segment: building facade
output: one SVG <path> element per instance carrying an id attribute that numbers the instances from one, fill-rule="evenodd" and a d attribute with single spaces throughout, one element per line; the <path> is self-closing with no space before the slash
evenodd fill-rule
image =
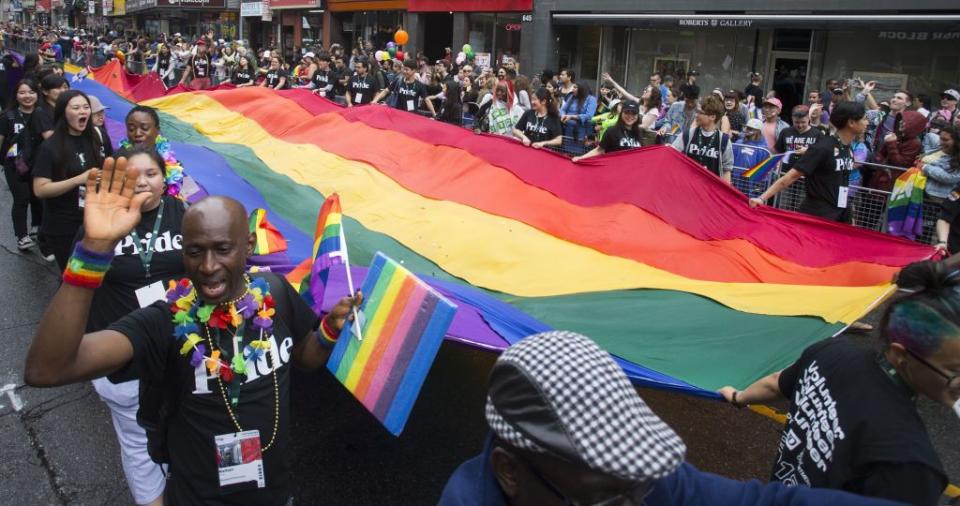
<path id="1" fill-rule="evenodd" d="M 936 97 L 944 88 L 960 84 L 960 52 L 955 49 L 960 38 L 960 3 L 950 0 L 915 0 L 904 14 L 905 3 L 883 0 L 864 3 L 847 0 L 834 0 L 815 3 L 817 11 L 802 11 L 796 3 L 747 0 L 720 3 L 702 0 L 677 0 L 638 2 L 626 0 L 594 0 L 588 4 L 573 0 L 537 0 L 529 27 L 530 37 L 524 31 L 520 60 L 526 74 L 546 69 L 571 68 L 584 81 L 596 84 L 602 73 L 607 73 L 630 90 L 641 90 L 654 71 L 681 79 L 693 69 L 699 72 L 698 84 L 703 88 L 744 89 L 751 71 L 764 75 L 764 88 L 777 90 L 786 105 L 803 101 L 805 90 L 822 89 L 827 78 L 877 80 L 880 97 L 902 87 Z"/>

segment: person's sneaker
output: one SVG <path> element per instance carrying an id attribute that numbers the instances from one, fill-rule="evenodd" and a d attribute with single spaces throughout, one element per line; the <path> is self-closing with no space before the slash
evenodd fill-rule
<path id="1" fill-rule="evenodd" d="M 38 232 L 39 230 L 38 226 L 34 226 L 30 228 L 29 236 L 35 240 L 38 236 Z"/>
<path id="2" fill-rule="evenodd" d="M 49 262 L 54 262 L 56 259 L 55 255 L 51 252 L 44 251 L 44 248 L 41 246 L 39 249 L 40 256 L 45 260 Z"/>
<path id="3" fill-rule="evenodd" d="M 28 236 L 25 236 L 17 240 L 17 245 L 19 250 L 27 250 L 35 245 L 34 241 Z"/>

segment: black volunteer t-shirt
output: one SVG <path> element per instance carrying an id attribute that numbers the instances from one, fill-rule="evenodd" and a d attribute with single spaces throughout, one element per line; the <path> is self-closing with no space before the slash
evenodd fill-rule
<path id="1" fill-rule="evenodd" d="M 889 376 L 882 367 L 877 353 L 842 337 L 826 339 L 807 348 L 799 359 L 779 375 L 779 389 L 791 402 L 788 421 L 783 431 L 771 479 L 793 485 L 838 489 L 869 496 L 881 497 L 917 505 L 935 505 L 948 482 L 942 465 L 930 441 L 924 424 L 917 411 L 912 393 L 901 380 Z"/>
<path id="2" fill-rule="evenodd" d="M 157 55 L 158 62 L 157 67 L 159 72 L 162 73 L 168 70 L 170 66 L 170 59 L 171 61 L 170 55 Z"/>
<path id="3" fill-rule="evenodd" d="M 605 153 L 609 153 L 634 148 L 638 148 L 642 146 L 640 139 L 632 134 L 632 132 L 624 130 L 618 123 L 610 127 L 605 131 L 601 140 L 600 145 Z"/>
<path id="4" fill-rule="evenodd" d="M 326 89 L 332 85 L 333 85 L 337 77 L 336 73 L 331 70 L 323 70 L 317 69 L 312 76 L 312 82 L 314 85 L 314 89 Z"/>
<path id="5" fill-rule="evenodd" d="M 836 221 L 847 221 L 849 202 L 842 207 L 841 189 L 848 186 L 850 173 L 854 167 L 854 161 L 850 147 L 842 145 L 835 136 L 823 136 L 813 145 L 809 147 L 806 153 L 798 159 L 793 168 L 806 175 L 805 183 L 806 197 L 799 210 L 806 213 Z"/>
<path id="6" fill-rule="evenodd" d="M 56 179 L 54 175 L 54 148 L 48 139 L 42 143 L 33 168 L 34 177 L 46 178 L 55 181 L 65 180 L 76 176 L 93 167 L 95 162 L 95 154 L 94 147 L 85 137 L 79 136 L 67 135 L 67 152 L 60 157 L 65 173 L 65 179 Z M 74 235 L 83 222 L 83 210 L 80 205 L 81 193 L 85 193 L 85 188 L 79 187 L 70 190 L 61 195 L 43 200 L 45 217 L 41 226 L 41 233 L 52 235 Z"/>
<path id="7" fill-rule="evenodd" d="M 127 336 L 134 349 L 133 359 L 127 366 L 110 376 L 110 380 L 117 383 L 136 379 L 159 383 L 166 373 L 165 385 L 178 385 L 176 412 L 169 421 L 168 443 L 171 477 L 166 486 L 167 502 L 174 505 L 213 504 L 260 505 L 286 505 L 291 493 L 289 474 L 291 470 L 289 447 L 291 413 L 290 408 L 290 364 L 292 351 L 296 344 L 309 336 L 318 318 L 284 278 L 271 273 L 258 273 L 251 276 L 267 278 L 276 304 L 271 351 L 254 363 L 247 361 L 247 378 L 241 385 L 238 407 L 233 409 L 242 430 L 259 430 L 261 446 L 267 446 L 272 436 L 275 417 L 274 375 L 270 372 L 274 356 L 280 358 L 275 373 L 280 399 L 278 432 L 273 446 L 262 454 L 266 487 L 258 489 L 255 481 L 220 487 L 215 436 L 236 433 L 237 429 L 228 414 L 217 378 L 209 376 L 204 363 L 195 368 L 190 366 L 190 356 L 179 357 L 181 342 L 173 336 L 174 327 L 168 302 L 162 301 L 135 311 L 108 327 Z M 221 331 L 224 346 L 217 346 L 230 362 L 232 347 L 229 343 L 230 332 Z M 243 346 L 260 335 L 249 322 L 245 328 Z M 175 370 L 164 373 L 171 348 L 177 356 Z M 202 335 L 209 355 L 210 347 L 205 331 Z M 212 329 L 215 344 L 218 331 Z"/>
<path id="8" fill-rule="evenodd" d="M 139 244 L 131 233 L 120 241 L 114 251 L 115 256 L 111 263 L 103 284 L 95 292 L 87 324 L 87 332 L 99 331 L 140 307 L 136 294 L 136 290 L 159 281 L 166 291 L 168 280 L 182 278 L 184 271 L 183 261 L 181 224 L 185 209 L 184 203 L 173 196 L 164 195 L 162 216 L 156 239 L 151 242 L 153 255 L 150 261 L 150 273 L 146 271 L 140 253 L 146 252 L 158 214 L 159 207 L 144 213 L 136 228 Z M 82 227 L 76 240 L 82 240 L 84 231 Z"/>
<path id="9" fill-rule="evenodd" d="M 559 118 L 548 113 L 545 117 L 538 117 L 535 111 L 531 109 L 525 112 L 517 123 L 516 128 L 521 131 L 530 139 L 531 143 L 548 141 L 562 135 L 563 129 Z"/>
<path id="10" fill-rule="evenodd" d="M 267 71 L 265 78 L 265 85 L 270 88 L 275 88 L 279 84 L 281 79 L 285 79 L 284 87 L 286 87 L 289 82 L 289 78 L 286 72 L 282 69 L 278 69 L 274 70 L 272 69 Z"/>
<path id="11" fill-rule="evenodd" d="M 353 105 L 365 104 L 369 104 L 380 89 L 378 79 L 368 73 L 361 78 L 357 73 L 351 77 L 347 85 L 347 89 L 351 95 L 351 101 Z"/>
<path id="12" fill-rule="evenodd" d="M 410 112 L 416 111 L 419 106 L 420 100 L 427 97 L 425 86 L 419 81 L 415 79 L 412 83 L 408 83 L 401 78 L 394 81 L 390 87 L 390 91 L 396 94 L 395 108 Z"/>
<path id="13" fill-rule="evenodd" d="M 231 80 L 232 84 L 237 85 L 250 83 L 254 81 L 254 75 L 252 71 L 248 69 L 237 69 L 234 74 Z"/>
<path id="14" fill-rule="evenodd" d="M 32 147 L 34 151 L 34 160 L 38 152 L 43 141 L 42 133 L 48 131 L 52 131 L 54 127 L 53 116 L 53 108 L 41 106 L 35 108 L 33 113 L 30 116 L 29 128 L 30 132 Z"/>
<path id="15" fill-rule="evenodd" d="M 0 134 L 3 138 L 3 143 L 0 147 L 0 154 L 4 167 L 10 168 L 14 168 L 14 161 L 19 149 L 13 146 L 19 142 L 19 137 L 31 120 L 32 113 L 24 113 L 18 109 L 14 108 L 0 115 Z"/>
<path id="16" fill-rule="evenodd" d="M 199 57 L 195 55 L 196 56 L 191 57 L 191 64 L 193 71 L 193 77 L 198 78 L 205 78 L 209 77 L 210 60 L 208 56 Z"/>
<path id="17" fill-rule="evenodd" d="M 783 153 L 787 151 L 795 151 L 805 147 L 809 147 L 816 143 L 823 135 L 822 131 L 816 128 L 810 128 L 805 132 L 801 133 L 795 128 L 791 126 L 782 130 L 775 145 L 775 150 L 779 153 Z M 794 154 L 789 157 L 789 160 L 782 164 L 782 171 L 788 170 L 794 166 L 801 155 Z"/>

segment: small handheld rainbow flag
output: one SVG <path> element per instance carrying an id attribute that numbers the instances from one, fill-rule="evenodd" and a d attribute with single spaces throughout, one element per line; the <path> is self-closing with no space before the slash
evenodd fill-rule
<path id="1" fill-rule="evenodd" d="M 392 434 L 397 435 L 402 431 L 423 383 L 455 314 L 457 307 L 398 263 L 379 252 L 373 260 L 362 288 L 365 297 L 360 311 L 366 316 L 362 326 L 363 340 L 355 338 L 353 326 L 345 326 L 327 364 L 328 369 Z"/>
<path id="2" fill-rule="evenodd" d="M 299 293 L 315 311 L 319 315 L 320 314 L 330 267 L 339 264 L 346 264 L 347 279 L 350 292 L 354 292 L 352 279 L 350 274 L 346 243 L 342 228 L 342 214 L 339 196 L 335 193 L 326 198 L 320 210 L 316 224 L 312 254 L 312 263 L 309 273 L 302 278 L 299 288 Z"/>
<path id="3" fill-rule="evenodd" d="M 267 219 L 267 211 L 261 208 L 257 208 L 250 214 L 249 221 L 249 232 L 255 235 L 256 239 L 253 251 L 253 255 L 266 255 L 286 251 L 288 247 L 286 239 Z"/>
<path id="4" fill-rule="evenodd" d="M 743 173 L 742 177 L 746 178 L 751 181 L 757 181 L 762 179 L 782 160 L 786 160 L 794 151 L 788 151 L 784 153 L 772 155 L 765 160 L 755 165 Z"/>

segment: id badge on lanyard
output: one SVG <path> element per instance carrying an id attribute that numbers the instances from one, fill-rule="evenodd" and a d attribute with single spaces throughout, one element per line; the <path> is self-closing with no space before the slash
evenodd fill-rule
<path id="1" fill-rule="evenodd" d="M 222 487 L 249 482 L 256 482 L 258 488 L 266 487 L 259 430 L 249 430 L 241 432 L 224 434 L 215 436 L 216 456 L 220 486 Z"/>

